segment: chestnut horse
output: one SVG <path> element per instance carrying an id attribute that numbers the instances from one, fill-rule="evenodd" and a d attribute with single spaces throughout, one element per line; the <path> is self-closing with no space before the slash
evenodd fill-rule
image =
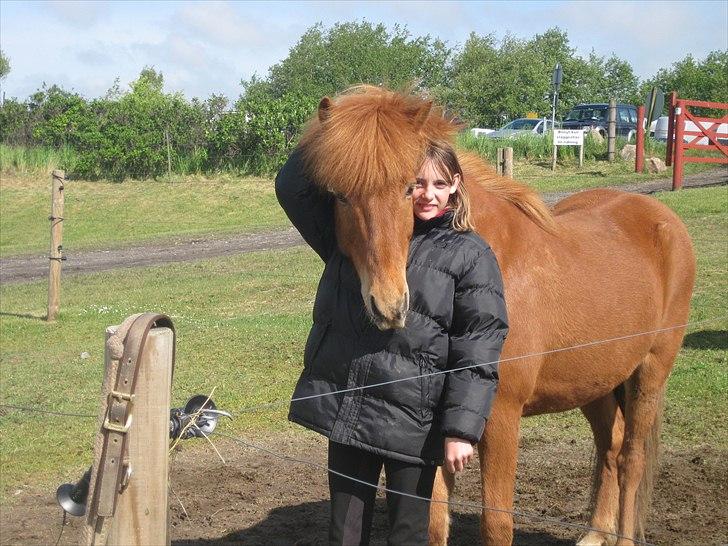
<path id="1" fill-rule="evenodd" d="M 513 517 L 506 512 L 486 509 L 512 510 L 520 417 L 580 408 L 592 427 L 596 446 L 592 515 L 589 524 L 594 529 L 581 538 L 579 545 L 632 544 L 635 537 L 641 538 L 665 385 L 683 338 L 687 321 L 696 265 L 689 236 L 679 217 L 653 198 L 604 189 L 580 192 L 549 209 L 532 189 L 512 180 L 498 176 L 476 156 L 459 152 L 477 231 L 493 248 L 503 275 L 511 328 L 501 358 L 499 390 L 479 446 L 483 505 L 481 532 L 483 543 L 499 546 L 513 542 Z M 453 142 L 456 127 L 432 103 L 418 96 L 369 86 L 356 86 L 334 100 L 322 98 L 317 115 L 309 123 L 300 144 L 308 172 L 318 185 L 336 195 L 336 233 L 339 246 L 352 261 L 360 277 L 363 302 L 379 328 L 401 327 L 408 296 L 405 269 L 413 222 L 409 189 L 429 140 Z M 445 545 L 448 539 L 449 515 L 446 503 L 431 503 L 430 544 Z M 454 484 L 453 476 L 439 470 L 432 500 L 447 500 Z M 622 337 L 615 341 L 559 352 L 549 350 Z M 540 355 L 510 360 L 521 355 Z"/>

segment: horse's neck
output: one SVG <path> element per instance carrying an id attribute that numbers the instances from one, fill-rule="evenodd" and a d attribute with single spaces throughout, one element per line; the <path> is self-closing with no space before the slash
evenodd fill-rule
<path id="1" fill-rule="evenodd" d="M 505 272 L 518 260 L 538 252 L 544 245 L 544 238 L 549 235 L 532 219 L 513 203 L 482 188 L 478 188 L 472 196 L 471 202 L 477 232 L 486 240 L 493 250 L 498 260 L 501 270 Z"/>

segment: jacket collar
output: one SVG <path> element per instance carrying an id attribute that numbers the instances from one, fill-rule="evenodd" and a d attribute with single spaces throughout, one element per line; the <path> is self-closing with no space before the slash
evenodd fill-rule
<path id="1" fill-rule="evenodd" d="M 416 217 L 414 223 L 414 233 L 417 234 L 427 232 L 434 228 L 442 226 L 450 227 L 454 214 L 453 210 L 449 209 L 442 214 L 428 220 L 422 220 Z"/>

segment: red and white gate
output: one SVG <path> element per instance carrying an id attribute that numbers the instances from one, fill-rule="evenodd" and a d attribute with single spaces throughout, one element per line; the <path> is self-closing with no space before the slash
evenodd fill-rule
<path id="1" fill-rule="evenodd" d="M 673 165 L 673 190 L 678 189 L 682 186 L 683 171 L 684 163 L 688 162 L 705 163 L 728 163 L 728 112 L 720 118 L 712 118 L 699 116 L 690 112 L 689 107 L 695 107 L 728 110 L 728 104 L 712 102 L 678 99 L 676 92 L 671 93 L 666 152 L 666 166 Z M 708 150 L 721 152 L 721 156 L 704 157 L 686 156 L 685 151 L 689 149 Z"/>

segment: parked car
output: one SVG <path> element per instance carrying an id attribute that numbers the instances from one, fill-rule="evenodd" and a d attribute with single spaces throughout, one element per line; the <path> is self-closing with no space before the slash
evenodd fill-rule
<path id="1" fill-rule="evenodd" d="M 505 125 L 501 128 L 486 135 L 489 138 L 509 138 L 528 133 L 542 135 L 553 128 L 551 120 L 544 118 L 540 119 L 528 118 L 518 118 Z"/>
<path id="2" fill-rule="evenodd" d="M 595 128 L 605 138 L 608 133 L 608 115 L 609 105 L 605 103 L 596 103 L 592 104 L 580 104 L 575 106 L 567 115 L 562 124 L 563 129 L 581 129 L 587 132 Z M 622 104 L 617 104 L 616 121 L 616 135 L 625 137 L 629 142 L 635 138 L 637 125 L 637 109 L 634 105 Z"/>
<path id="3" fill-rule="evenodd" d="M 484 128 L 471 128 L 470 131 L 471 134 L 476 137 L 483 137 L 490 133 L 494 132 L 494 129 Z"/>

